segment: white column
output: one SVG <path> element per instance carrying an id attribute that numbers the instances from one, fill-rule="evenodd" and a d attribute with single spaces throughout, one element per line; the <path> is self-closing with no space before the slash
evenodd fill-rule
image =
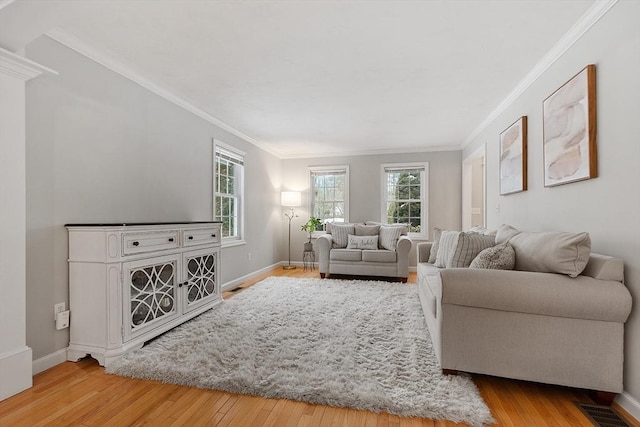
<path id="1" fill-rule="evenodd" d="M 0 48 L 0 401 L 32 386 L 32 351 L 26 344 L 26 228 L 25 105 L 25 82 L 45 72 L 53 72 L 47 68 Z"/>

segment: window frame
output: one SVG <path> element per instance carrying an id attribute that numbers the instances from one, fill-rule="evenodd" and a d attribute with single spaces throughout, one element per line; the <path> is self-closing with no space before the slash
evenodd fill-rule
<path id="1" fill-rule="evenodd" d="M 227 247 L 245 244 L 244 236 L 245 226 L 245 159 L 246 153 L 219 140 L 213 139 L 213 162 L 212 193 L 213 197 L 212 206 L 212 216 L 214 221 L 222 221 L 216 217 L 216 200 L 219 195 L 227 195 L 227 193 L 220 193 L 216 192 L 216 184 L 218 177 L 218 153 L 240 166 L 239 170 L 236 174 L 236 182 L 234 186 L 236 202 L 235 224 L 235 234 L 231 236 L 222 237 L 222 247 Z"/>
<path id="2" fill-rule="evenodd" d="M 349 165 L 331 165 L 327 166 L 308 166 L 308 181 L 309 185 L 308 200 L 308 208 L 309 216 L 314 215 L 314 188 L 315 190 L 314 181 L 314 174 L 320 172 L 324 173 L 335 172 L 338 174 L 344 174 L 344 220 L 345 224 L 349 222 L 349 210 L 350 212 L 349 203 Z M 313 233 L 312 237 L 316 237 L 323 234 L 326 234 L 326 230 L 319 230 Z"/>
<path id="3" fill-rule="evenodd" d="M 387 223 L 387 206 L 388 200 L 387 173 L 392 171 L 421 169 L 420 198 L 421 208 L 420 212 L 421 230 L 419 233 L 415 232 L 409 232 L 407 236 L 418 239 L 428 239 L 429 234 L 428 229 L 429 193 L 429 162 L 408 162 L 406 163 L 395 163 L 381 164 L 380 172 L 381 170 L 380 181 L 381 185 L 380 190 L 381 194 L 380 217 L 382 223 Z"/>

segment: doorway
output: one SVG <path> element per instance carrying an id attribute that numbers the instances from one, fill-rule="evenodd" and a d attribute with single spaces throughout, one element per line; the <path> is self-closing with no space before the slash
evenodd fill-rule
<path id="1" fill-rule="evenodd" d="M 462 216 L 462 230 L 468 230 L 475 226 L 486 227 L 486 185 L 485 162 L 485 147 L 484 145 L 463 160 Z"/>

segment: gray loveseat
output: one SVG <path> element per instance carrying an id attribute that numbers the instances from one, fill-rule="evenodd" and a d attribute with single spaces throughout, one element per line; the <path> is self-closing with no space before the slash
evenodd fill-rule
<path id="1" fill-rule="evenodd" d="M 515 270 L 503 270 L 468 268 L 439 268 L 428 262 L 433 243 L 417 244 L 417 274 L 419 297 L 437 357 L 443 370 L 462 371 L 589 389 L 601 392 L 606 400 L 623 391 L 624 324 L 631 311 L 631 294 L 624 285 L 623 260 L 590 252 L 590 240 L 585 258 L 585 247 L 578 248 L 575 243 L 555 242 L 554 238 L 563 233 L 521 233 L 507 226 L 496 237 L 496 243 L 509 243 L 515 251 Z M 543 271 L 554 268 L 554 261 L 574 269 L 575 276 Z M 542 245 L 537 250 L 532 243 Z"/>
<path id="2" fill-rule="evenodd" d="M 409 253 L 413 244 L 407 234 L 408 230 L 405 224 L 383 224 L 369 221 L 361 224 L 334 224 L 328 226 L 327 234 L 321 235 L 316 242 L 316 247 L 319 257 L 319 271 L 322 278 L 329 274 L 390 277 L 397 278 L 406 283 L 409 275 Z"/>

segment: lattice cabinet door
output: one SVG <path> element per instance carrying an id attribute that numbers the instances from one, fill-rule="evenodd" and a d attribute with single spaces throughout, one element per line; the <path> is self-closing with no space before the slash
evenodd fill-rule
<path id="1" fill-rule="evenodd" d="M 221 297 L 218 273 L 219 269 L 219 248 L 208 248 L 206 249 L 185 252 L 183 255 L 183 268 L 184 272 L 183 281 L 180 285 L 182 291 L 183 311 L 186 313 Z"/>
<path id="2" fill-rule="evenodd" d="M 124 342 L 163 324 L 181 315 L 179 308 L 180 298 L 178 285 L 180 276 L 181 260 L 180 254 L 151 258 L 123 264 L 124 315 Z"/>

